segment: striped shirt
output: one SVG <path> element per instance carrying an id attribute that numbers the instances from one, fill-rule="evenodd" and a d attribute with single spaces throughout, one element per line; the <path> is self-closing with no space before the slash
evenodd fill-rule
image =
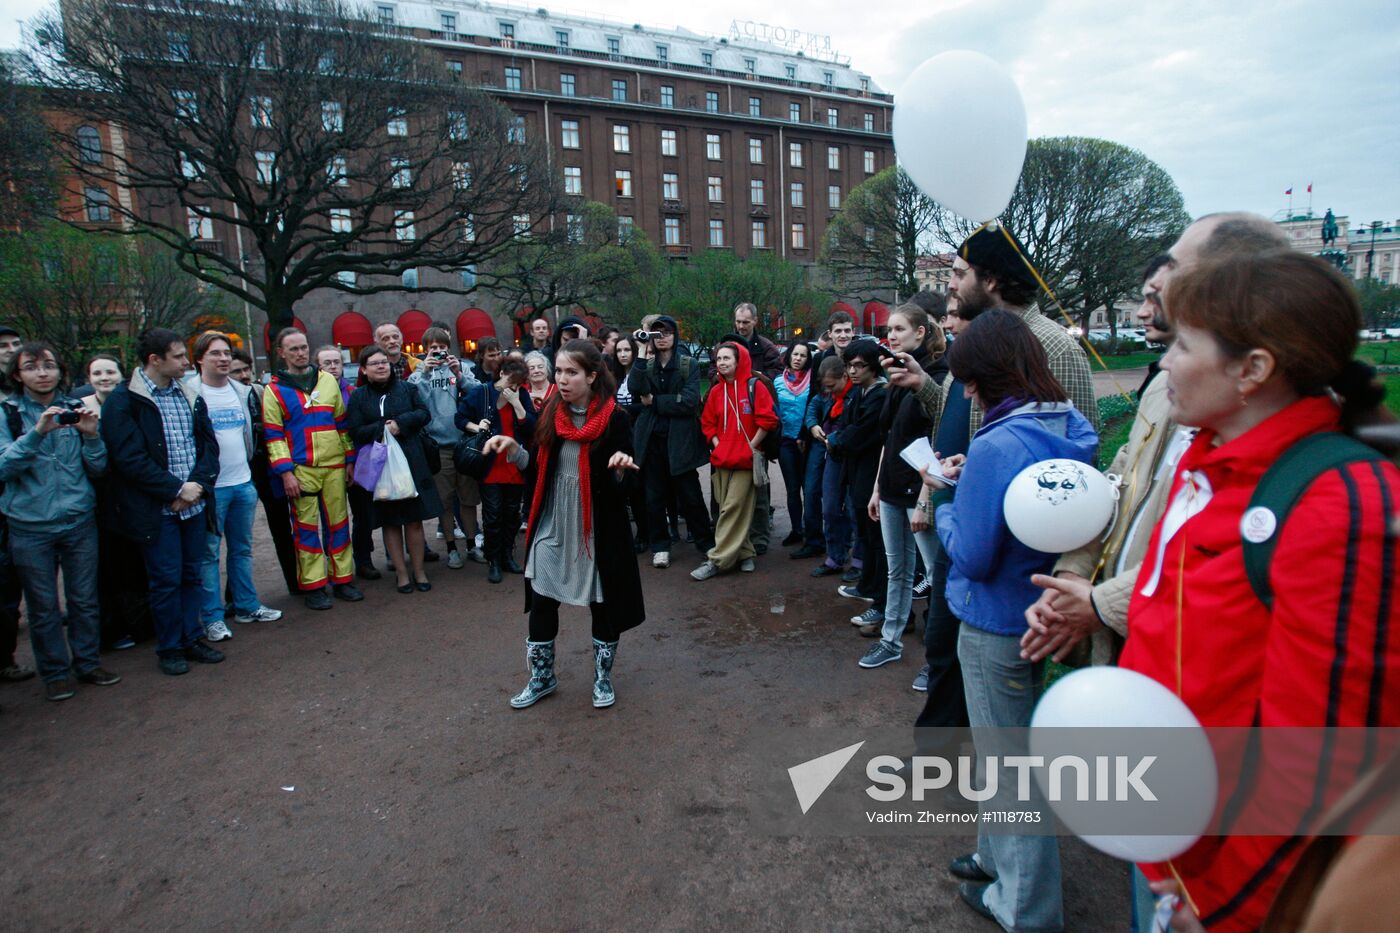
<path id="1" fill-rule="evenodd" d="M 167 470 L 182 483 L 188 482 L 197 459 L 193 412 L 190 402 L 178 382 L 172 379 L 165 388 L 159 388 L 145 373 L 143 369 L 137 369 L 161 415 L 167 454 Z M 163 508 L 163 515 L 177 515 L 182 521 L 202 513 L 205 504 L 201 499 L 185 511 L 175 512 L 169 507 Z"/>

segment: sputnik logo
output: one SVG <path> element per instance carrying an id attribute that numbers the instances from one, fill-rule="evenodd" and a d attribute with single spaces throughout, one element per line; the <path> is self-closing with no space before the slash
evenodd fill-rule
<path id="1" fill-rule="evenodd" d="M 865 743 L 863 741 L 788 768 L 788 773 L 803 814 L 807 813 L 834 781 Z"/>

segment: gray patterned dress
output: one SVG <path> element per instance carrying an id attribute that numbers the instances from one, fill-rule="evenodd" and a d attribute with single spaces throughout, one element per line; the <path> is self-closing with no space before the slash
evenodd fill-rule
<path id="1" fill-rule="evenodd" d="M 581 487 L 578 471 L 580 444 L 566 440 L 561 447 L 552 490 L 546 491 L 536 532 L 527 558 L 525 574 L 535 594 L 556 600 L 561 603 L 585 607 L 594 602 L 603 603 L 603 588 L 592 553 L 595 543 L 590 532 L 587 551 L 583 551 L 583 497 L 589 493 Z M 569 413 L 576 428 L 583 425 L 587 413 L 570 406 Z"/>

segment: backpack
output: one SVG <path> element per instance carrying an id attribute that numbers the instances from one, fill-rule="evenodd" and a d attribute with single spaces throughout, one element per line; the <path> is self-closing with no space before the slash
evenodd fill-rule
<path id="1" fill-rule="evenodd" d="M 782 431 L 781 424 L 777 430 L 769 431 L 760 445 L 760 451 L 767 460 L 773 461 L 778 459 L 781 442 Z M 751 408 L 756 413 L 755 386 L 761 380 L 768 389 L 776 410 L 776 392 L 772 384 L 764 376 L 750 375 L 748 382 L 748 392 Z"/>
<path id="2" fill-rule="evenodd" d="M 1342 433 L 1326 432 L 1304 438 L 1285 451 L 1268 469 L 1257 486 L 1241 521 L 1241 534 L 1246 575 L 1255 594 L 1266 607 L 1272 609 L 1273 594 L 1270 582 L 1270 567 L 1278 536 L 1295 504 L 1315 480 L 1330 470 L 1361 462 L 1385 461 L 1383 454 L 1361 441 Z"/>

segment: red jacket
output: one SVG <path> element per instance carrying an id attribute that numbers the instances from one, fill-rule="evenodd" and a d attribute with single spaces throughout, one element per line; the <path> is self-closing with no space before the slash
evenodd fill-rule
<path id="1" fill-rule="evenodd" d="M 733 348 L 739 357 L 733 381 L 721 379 L 710 388 L 701 416 L 701 428 L 708 442 L 719 438 L 719 444 L 711 449 L 710 461 L 713 468 L 737 470 L 753 468 L 753 451 L 748 441 L 761 429 L 770 432 L 778 428 L 780 424 L 771 395 L 766 386 L 755 383 L 752 406 L 750 402 L 749 380 L 753 373 L 750 357 L 745 347 L 727 342 L 723 346 Z"/>
<path id="2" fill-rule="evenodd" d="M 1400 564 L 1400 543 L 1393 526 L 1400 503 L 1400 472 L 1393 463 L 1359 463 L 1321 475 L 1302 496 L 1280 530 L 1270 569 L 1275 602 L 1271 612 L 1253 594 L 1243 564 L 1241 521 L 1254 489 L 1268 467 L 1294 442 L 1314 433 L 1339 429 L 1339 411 L 1329 398 L 1304 398 L 1228 444 L 1213 447 L 1214 433 L 1202 430 L 1180 461 L 1168 511 L 1155 530 L 1129 608 L 1128 639 L 1119 664 L 1149 676 L 1178 693 L 1205 727 L 1400 726 L 1400 692 L 1394 685 L 1400 666 L 1400 599 L 1396 598 L 1394 571 Z M 1293 866 L 1305 836 L 1207 836 L 1173 863 L 1210 931 L 1249 931 L 1259 926 L 1280 884 Z M 1296 809 L 1306 811 L 1316 788 L 1324 810 L 1350 782 L 1353 762 L 1311 760 L 1282 782 L 1305 796 Z M 1183 505 L 1192 497 L 1208 500 L 1163 542 L 1164 529 L 1172 527 L 1173 505 Z M 1150 878 L 1171 877 L 1167 866 L 1143 866 Z M 1257 798 L 1248 798 L 1245 808 L 1263 806 Z"/>

